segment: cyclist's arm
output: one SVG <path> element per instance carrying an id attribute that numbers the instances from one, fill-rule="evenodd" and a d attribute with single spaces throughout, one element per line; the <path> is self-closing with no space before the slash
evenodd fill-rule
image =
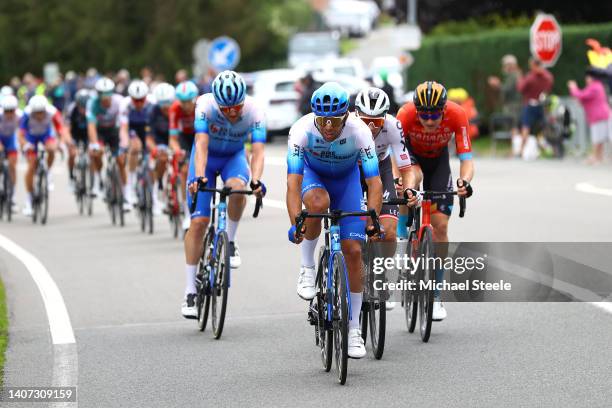
<path id="1" fill-rule="evenodd" d="M 129 110 L 128 106 L 129 104 L 129 100 L 128 103 L 124 103 L 120 111 L 119 116 L 119 142 L 120 146 L 124 147 L 128 146 L 129 142 Z"/>
<path id="2" fill-rule="evenodd" d="M 86 113 L 87 125 L 87 130 L 89 142 L 91 144 L 98 144 L 97 119 L 94 110 L 94 100 L 90 99 L 87 103 Z"/>
<path id="3" fill-rule="evenodd" d="M 253 180 L 260 180 L 263 173 L 264 163 L 264 144 L 266 140 L 266 127 L 262 120 L 257 120 L 254 124 L 251 131 L 251 158 L 250 163 Z"/>
<path id="4" fill-rule="evenodd" d="M 28 124 L 28 119 L 27 115 L 24 115 L 21 120 L 19 126 L 17 130 L 18 139 L 21 147 L 23 148 L 23 147 L 26 143 L 26 135 Z"/>
<path id="5" fill-rule="evenodd" d="M 198 104 L 196 108 L 194 124 L 195 134 L 195 164 L 195 177 L 205 177 L 205 171 L 207 163 L 208 149 L 209 138 L 208 131 L 208 122 L 206 114 L 203 108 Z"/>
<path id="6" fill-rule="evenodd" d="M 379 215 L 382 207 L 383 188 L 379 173 L 378 161 L 375 150 L 374 144 L 372 139 L 370 136 L 370 145 L 367 147 L 360 147 L 360 153 L 361 163 L 365 180 L 368 190 L 368 200 L 367 198 L 368 209 L 374 209 Z"/>
<path id="7" fill-rule="evenodd" d="M 289 132 L 287 158 L 287 186 L 286 203 L 291 225 L 295 225 L 295 219 L 300 213 L 302 209 L 302 200 L 301 193 L 304 169 L 305 157 L 305 147 L 307 143 L 307 139 L 305 131 L 299 128 L 299 124 L 295 124 Z"/>
<path id="8" fill-rule="evenodd" d="M 472 180 L 474 172 L 473 157 L 471 147 L 471 142 L 468 131 L 469 125 L 466 113 L 462 110 L 459 112 L 457 125 L 454 130 L 457 154 L 460 160 L 460 178 L 469 182 Z"/>

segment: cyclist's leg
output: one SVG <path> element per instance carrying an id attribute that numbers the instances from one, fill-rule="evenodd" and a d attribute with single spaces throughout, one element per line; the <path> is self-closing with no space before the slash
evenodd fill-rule
<path id="1" fill-rule="evenodd" d="M 27 157 L 28 165 L 25 175 L 26 199 L 24 211 L 27 212 L 31 212 L 32 204 L 32 194 L 34 190 L 34 175 L 36 170 L 37 164 L 37 153 L 39 138 L 28 136 L 26 138 L 28 142 L 34 146 L 33 150 L 28 151 L 26 157 Z"/>
<path id="2" fill-rule="evenodd" d="M 397 205 L 383 205 L 380 216 L 380 221 L 385 233 L 384 241 L 390 244 L 385 246 L 385 249 L 389 251 L 385 256 L 393 256 L 395 252 L 396 242 L 397 221 L 399 213 L 399 209 Z M 393 175 L 392 165 L 390 156 L 379 163 L 379 172 L 383 186 L 383 199 L 396 199 L 397 197 Z"/>
<path id="3" fill-rule="evenodd" d="M 226 186 L 230 187 L 234 190 L 244 190 L 250 178 L 250 172 L 244 151 L 242 150 L 227 160 L 221 172 L 221 176 Z M 246 196 L 236 194 L 229 197 L 228 210 L 227 230 L 229 241 L 234 242 L 239 222 L 246 205 Z"/>
<path id="4" fill-rule="evenodd" d="M 181 163 L 180 170 L 180 175 L 181 183 L 184 184 L 187 182 L 188 178 L 187 178 L 189 167 L 189 162 L 193 145 L 193 137 L 189 140 L 189 136 L 181 133 L 178 137 L 179 144 L 181 149 L 185 151 L 185 158 L 183 163 Z M 191 217 L 190 211 L 187 202 L 186 189 L 182 189 L 181 193 L 182 195 L 182 201 L 184 204 L 184 227 L 188 224 Z"/>
<path id="5" fill-rule="evenodd" d="M 134 193 L 137 180 L 136 168 L 137 170 L 139 159 L 138 161 L 139 153 L 143 150 L 143 145 L 141 140 L 137 134 L 131 133 L 130 136 L 128 151 L 127 168 L 127 182 L 125 190 L 128 195 L 127 196 L 131 198 L 131 201 L 135 200 L 135 195 Z"/>
<path id="6" fill-rule="evenodd" d="M 13 194 L 14 194 L 16 183 L 16 177 L 17 173 L 16 168 L 18 155 L 17 144 L 17 139 L 15 135 L 5 138 L 0 138 L 0 145 L 3 145 L 4 150 L 8 161 L 9 167 L 9 175 L 11 182 L 13 186 Z"/>
<path id="7" fill-rule="evenodd" d="M 302 200 L 307 211 L 311 213 L 319 213 L 324 212 L 330 207 L 330 197 L 320 177 L 307 166 L 305 166 L 301 192 Z M 314 255 L 316 247 L 321 231 L 321 220 L 310 218 L 305 221 L 306 232 L 303 240 L 300 245 L 301 251 L 301 267 L 314 268 L 315 264 Z"/>
<path id="8" fill-rule="evenodd" d="M 47 152 L 47 166 L 50 170 L 52 166 L 54 161 L 55 155 L 55 153 L 58 147 L 57 139 L 54 136 L 50 135 L 46 136 L 43 140 L 44 145 Z"/>

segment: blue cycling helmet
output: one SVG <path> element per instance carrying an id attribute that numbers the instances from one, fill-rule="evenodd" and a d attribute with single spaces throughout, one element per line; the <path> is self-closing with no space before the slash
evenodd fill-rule
<path id="1" fill-rule="evenodd" d="M 349 107 L 349 97 L 348 93 L 341 85 L 336 82 L 326 82 L 314 92 L 311 98 L 311 110 L 318 116 L 340 116 L 347 112 Z"/>
<path id="2" fill-rule="evenodd" d="M 246 94 L 246 84 L 243 78 L 234 71 L 227 70 L 218 74 L 212 83 L 212 92 L 218 105 L 223 106 L 232 106 L 240 104 L 244 101 Z"/>
<path id="3" fill-rule="evenodd" d="M 176 87 L 176 98 L 180 101 L 189 101 L 194 100 L 198 96 L 199 92 L 197 86 L 193 82 L 189 81 L 185 81 L 180 83 Z"/>

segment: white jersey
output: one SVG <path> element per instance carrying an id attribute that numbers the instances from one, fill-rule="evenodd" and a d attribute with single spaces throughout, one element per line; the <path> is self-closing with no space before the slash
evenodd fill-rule
<path id="1" fill-rule="evenodd" d="M 396 163 L 399 169 L 410 167 L 411 165 L 410 155 L 405 145 L 404 135 L 401 122 L 388 113 L 385 117 L 385 121 L 383 127 L 374 139 L 377 154 L 379 162 L 381 162 L 389 156 L 392 151 Z"/>
<path id="2" fill-rule="evenodd" d="M 15 110 L 15 114 L 11 120 L 5 115 L 1 108 L 0 110 L 0 137 L 10 137 L 16 134 L 16 131 L 19 126 L 20 121 L 22 116 L 22 111 L 18 109 Z"/>

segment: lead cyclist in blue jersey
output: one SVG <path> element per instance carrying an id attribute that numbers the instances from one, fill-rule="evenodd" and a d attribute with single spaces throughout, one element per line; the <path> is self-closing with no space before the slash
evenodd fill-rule
<path id="1" fill-rule="evenodd" d="M 263 171 L 266 131 L 263 112 L 251 97 L 246 95 L 246 85 L 242 77 L 232 71 L 222 71 L 212 82 L 212 92 L 199 97 L 196 103 L 195 122 L 195 137 L 189 164 L 188 183 L 188 206 L 191 206 L 192 194 L 199 194 L 196 209 L 191 216 L 191 224 L 185 238 L 186 274 L 185 300 L 182 306 L 183 317 L 196 317 L 197 313 L 195 305 L 196 291 L 195 283 L 197 263 L 201 255 L 204 236 L 207 229 L 211 212 L 210 204 L 211 193 L 197 192 L 198 179 L 207 182 L 208 187 L 215 188 L 216 174 L 220 175 L 225 185 L 235 190 L 243 190 L 251 179 L 250 186 L 258 197 L 265 195 L 266 187 L 260 180 Z M 246 203 L 246 197 L 242 195 L 230 195 L 228 206 L 227 232 L 230 243 L 230 263 L 232 268 L 238 268 L 241 262 L 235 241 L 236 231 Z M 250 170 L 247 160 L 244 145 L 249 139 L 252 144 L 252 153 Z"/>
<path id="2" fill-rule="evenodd" d="M 368 190 L 368 208 L 380 214 L 382 203 L 382 185 L 374 141 L 367 125 L 354 115 L 348 114 L 349 94 L 336 82 L 328 82 L 314 92 L 311 99 L 312 113 L 305 115 L 294 124 L 290 131 L 288 145 L 287 207 L 291 224 L 288 234 L 292 242 L 301 244 L 301 266 L 297 286 L 297 294 L 306 301 L 315 297 L 315 267 L 314 252 L 321 230 L 320 219 L 306 219 L 303 235 L 296 239 L 295 219 L 301 213 L 303 203 L 308 212 L 319 213 L 332 209 L 353 212 L 361 211 L 362 191 L 358 164 L 360 160 Z M 351 315 L 349 322 L 348 356 L 361 359 L 366 353 L 359 327 L 359 315 L 361 308 L 363 288 L 361 278 L 361 241 L 365 240 L 366 222 L 358 217 L 348 217 L 340 220 L 341 244 L 349 276 Z M 367 229 L 374 229 L 370 224 Z"/>

